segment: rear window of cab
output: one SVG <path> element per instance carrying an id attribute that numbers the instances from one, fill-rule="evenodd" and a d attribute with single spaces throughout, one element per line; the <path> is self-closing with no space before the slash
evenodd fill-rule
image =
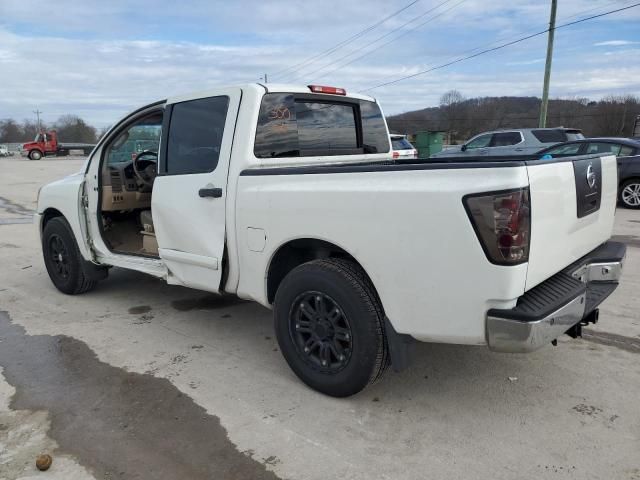
<path id="1" fill-rule="evenodd" d="M 271 93 L 264 96 L 261 105 L 255 138 L 254 153 L 257 158 L 270 158 L 350 155 L 384 153 L 389 152 L 389 142 L 386 126 L 377 103 L 363 100 L 323 98 L 316 95 L 298 95 L 283 93 Z"/>

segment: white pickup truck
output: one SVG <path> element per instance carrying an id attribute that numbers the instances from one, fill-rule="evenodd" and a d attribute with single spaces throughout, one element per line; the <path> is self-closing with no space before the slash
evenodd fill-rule
<path id="1" fill-rule="evenodd" d="M 408 366 L 410 345 L 415 341 L 484 345 L 497 352 L 528 352 L 553 342 L 563 333 L 578 336 L 582 325 L 597 321 L 597 306 L 618 286 L 626 247 L 609 241 L 613 228 L 617 183 L 616 159 L 612 156 L 574 157 L 550 160 L 496 158 L 461 159 L 397 164 L 392 161 L 387 126 L 376 100 L 332 87 L 248 84 L 163 100 L 136 110 L 114 126 L 95 147 L 82 171 L 40 189 L 36 216 L 46 268 L 55 286 L 67 295 L 89 291 L 116 266 L 164 278 L 169 283 L 253 300 L 274 310 L 276 335 L 283 355 L 294 372 L 312 388 L 333 396 L 350 396 L 379 378 L 389 364 L 398 370 Z"/>

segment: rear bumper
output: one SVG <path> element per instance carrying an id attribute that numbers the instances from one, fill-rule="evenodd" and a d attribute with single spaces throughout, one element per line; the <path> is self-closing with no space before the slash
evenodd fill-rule
<path id="1" fill-rule="evenodd" d="M 492 309 L 487 312 L 486 335 L 488 345 L 491 350 L 503 352 L 530 352 L 542 347 L 555 339 L 589 316 L 616 288 L 621 277 L 626 251 L 626 245 L 616 242 L 607 242 L 541 284 L 528 291 L 518 299 L 516 306 L 511 309 Z"/>

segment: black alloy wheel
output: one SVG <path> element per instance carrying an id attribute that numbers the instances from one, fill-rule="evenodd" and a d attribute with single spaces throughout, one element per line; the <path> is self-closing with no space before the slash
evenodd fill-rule
<path id="1" fill-rule="evenodd" d="M 49 250 L 49 255 L 56 274 L 63 280 L 68 279 L 70 273 L 69 258 L 69 254 L 61 237 L 57 234 L 53 234 L 48 238 Z"/>
<path id="2" fill-rule="evenodd" d="M 289 331 L 298 353 L 309 366 L 324 373 L 337 373 L 347 365 L 351 357 L 353 336 L 349 322 L 344 312 L 334 299 L 325 293 L 310 291 L 300 295 L 294 300 L 289 317 Z"/>

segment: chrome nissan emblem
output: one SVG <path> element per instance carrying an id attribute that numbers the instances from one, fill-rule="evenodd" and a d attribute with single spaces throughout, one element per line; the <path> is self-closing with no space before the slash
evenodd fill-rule
<path id="1" fill-rule="evenodd" d="M 586 180 L 590 188 L 594 188 L 596 181 L 596 175 L 593 168 L 593 165 L 590 163 L 587 169 L 586 174 Z"/>

